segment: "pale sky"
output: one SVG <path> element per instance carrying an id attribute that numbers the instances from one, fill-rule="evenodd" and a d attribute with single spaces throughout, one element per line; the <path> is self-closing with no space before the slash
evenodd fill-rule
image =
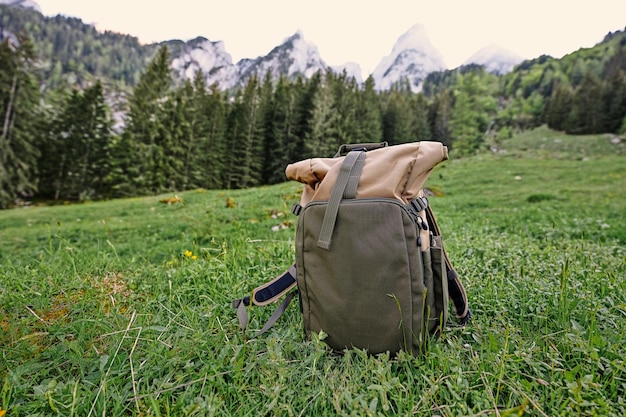
<path id="1" fill-rule="evenodd" d="M 328 65 L 339 65 L 349 62 L 359 63 L 365 76 L 373 71 L 382 58 L 390 54 L 395 41 L 415 23 L 423 24 L 431 42 L 440 52 L 449 68 L 457 67 L 478 50 L 495 43 L 525 58 L 534 58 L 545 53 L 557 58 L 583 47 L 590 47 L 601 41 L 606 34 L 626 28 L 626 0 L 596 0 L 592 2 L 580 2 L 569 0 L 526 0 L 522 1 L 492 0 L 386 0 L 379 3 L 360 0 L 220 0 L 105 0 L 36 0 L 45 16 L 60 14 L 80 18 L 102 30 L 111 30 L 136 36 L 144 43 L 174 39 L 189 40 L 200 35 L 212 41 L 223 41 L 235 64 L 241 58 L 254 58 L 265 55 L 298 30 L 302 31 L 304 38 L 317 46 L 322 58 Z"/>

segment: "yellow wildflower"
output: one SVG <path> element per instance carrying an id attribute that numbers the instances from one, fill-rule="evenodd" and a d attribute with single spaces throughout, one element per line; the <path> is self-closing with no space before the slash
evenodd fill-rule
<path id="1" fill-rule="evenodd" d="M 193 255 L 191 258 L 194 260 L 197 260 L 198 259 L 197 255 Z"/>
<path id="2" fill-rule="evenodd" d="M 186 257 L 190 257 L 194 254 L 191 251 L 187 250 L 184 253 L 184 254 Z"/>

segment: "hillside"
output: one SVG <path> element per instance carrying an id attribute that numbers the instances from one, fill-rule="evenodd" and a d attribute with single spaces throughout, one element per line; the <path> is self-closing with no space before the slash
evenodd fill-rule
<path id="1" fill-rule="evenodd" d="M 241 332 L 231 301 L 278 274 L 293 262 L 295 222 L 288 209 L 298 199 L 302 187 L 295 182 L 240 190 L 190 190 L 177 195 L 183 199 L 170 205 L 158 202 L 175 194 L 61 206 L 0 211 L 0 344 L 4 347 L 0 372 L 0 410 L 10 415 L 116 415 L 143 416 L 156 413 L 175 415 L 352 415 L 357 409 L 371 415 L 535 415 L 548 416 L 595 415 L 618 417 L 625 415 L 626 275 L 626 179 L 622 153 L 616 156 L 610 138 L 597 137 L 597 147 L 589 148 L 583 158 L 567 149 L 567 138 L 556 142 L 558 133 L 542 130 L 502 145 L 508 152 L 454 158 L 435 168 L 426 185 L 441 192 L 430 200 L 443 232 L 446 247 L 465 284 L 475 318 L 466 327 L 458 327 L 452 318 L 441 337 L 431 342 L 423 357 L 369 355 L 356 349 L 334 354 L 319 338 L 305 340 L 297 301 L 270 331 L 260 338 L 249 338 L 271 315 L 273 307 L 250 309 L 249 331 Z M 523 141 L 530 151 L 508 147 Z M 547 142 L 554 146 L 545 153 L 536 152 Z"/>
<path id="2" fill-rule="evenodd" d="M 24 34 L 33 40 L 36 54 L 40 62 L 38 66 L 44 87 L 53 89 L 59 86 L 87 85 L 99 78 L 104 84 L 123 89 L 136 85 L 141 74 L 156 51 L 158 45 L 142 45 L 134 36 L 107 31 L 102 34 L 91 25 L 84 24 L 81 19 L 62 16 L 46 17 L 34 10 L 0 5 L 0 23 L 3 30 L 0 33 Z"/>

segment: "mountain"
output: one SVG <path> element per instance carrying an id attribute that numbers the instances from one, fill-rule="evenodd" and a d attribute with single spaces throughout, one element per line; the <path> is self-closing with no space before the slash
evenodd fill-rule
<path id="1" fill-rule="evenodd" d="M 193 79 L 200 69 L 203 73 L 208 86 L 217 83 L 224 88 L 231 88 L 238 82 L 239 76 L 237 68 L 233 65 L 231 56 L 225 49 L 224 43 L 220 41 L 216 42 L 212 42 L 202 36 L 186 42 L 178 41 L 171 41 L 169 45 L 171 49 L 178 52 L 173 53 L 174 57 L 171 64 L 172 69 L 179 78 L 186 79 Z"/>
<path id="2" fill-rule="evenodd" d="M 431 44 L 423 25 L 415 24 L 397 40 L 393 47 L 392 52 L 389 56 L 384 57 L 375 69 L 372 75 L 379 90 L 386 90 L 398 82 L 407 81 L 412 91 L 417 92 L 421 91 L 422 82 L 429 73 L 445 70 L 447 68 L 439 51 Z"/>
<path id="3" fill-rule="evenodd" d="M 251 75 L 256 75 L 263 78 L 269 70 L 275 77 L 279 74 L 285 75 L 289 78 L 293 78 L 300 75 L 309 78 L 317 72 L 326 70 L 328 66 L 321 58 L 316 45 L 310 42 L 305 40 L 301 31 L 297 31 L 294 35 L 284 40 L 284 42 L 270 51 L 268 55 L 251 60 L 247 59 L 240 60 L 237 64 L 239 75 L 239 83 L 245 82 Z"/>
<path id="4" fill-rule="evenodd" d="M 193 78 L 198 70 L 202 70 L 208 85 L 218 83 L 221 89 L 228 90 L 246 82 L 251 76 L 255 75 L 261 79 L 270 71 L 274 76 L 283 75 L 289 78 L 293 78 L 300 75 L 308 78 L 318 71 L 325 71 L 328 67 L 322 59 L 316 46 L 312 43 L 305 40 L 301 31 L 297 31 L 294 35 L 285 39 L 282 44 L 272 49 L 267 55 L 251 59 L 245 58 L 233 65 L 231 56 L 226 50 L 223 42 L 212 42 L 201 36 L 188 42 L 176 41 L 171 41 L 167 44 L 173 50 L 172 68 L 179 77 L 185 79 Z"/>
<path id="5" fill-rule="evenodd" d="M 496 44 L 491 44 L 486 47 L 478 51 L 465 61 L 463 65 L 475 64 L 484 66 L 486 71 L 494 74 L 503 75 L 512 71 L 515 66 L 525 60 L 524 58 Z"/>
<path id="6" fill-rule="evenodd" d="M 76 18 L 62 16 L 48 17 L 42 15 L 36 2 L 32 0 L 0 0 L 2 19 L 0 38 L 11 37 L 28 27 L 39 59 L 44 90 L 62 85 L 86 86 L 97 78 L 115 89 L 127 91 L 135 85 L 145 68 L 160 46 L 167 45 L 170 49 L 171 65 L 178 80 L 193 78 L 198 70 L 202 70 L 208 85 L 218 84 L 221 89 L 230 90 L 242 85 L 254 73 L 262 79 L 270 70 L 274 77 L 282 75 L 292 79 L 298 76 L 309 77 L 317 71 L 331 70 L 354 77 L 358 83 L 362 83 L 361 70 L 356 62 L 337 66 L 329 67 L 322 58 L 315 44 L 305 39 L 301 31 L 296 32 L 263 56 L 243 59 L 234 64 L 224 42 L 199 37 L 186 41 L 174 40 L 142 45 L 135 36 L 107 31 L 102 32 Z M 415 24 L 399 37 L 393 46 L 391 54 L 382 59 L 372 74 L 377 90 L 385 90 L 401 82 L 406 82 L 414 92 L 422 91 L 424 79 L 430 74 L 446 71 L 447 67 L 440 53 L 431 43 L 423 25 Z M 522 61 L 521 57 L 494 45 L 490 45 L 470 57 L 465 63 L 481 65 L 488 71 L 501 75 L 509 72 Z"/>

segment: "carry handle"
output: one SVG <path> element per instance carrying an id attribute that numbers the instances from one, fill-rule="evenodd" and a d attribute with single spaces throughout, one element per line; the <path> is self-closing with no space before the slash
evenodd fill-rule
<path id="1" fill-rule="evenodd" d="M 388 142 L 384 141 L 379 143 L 370 143 L 348 144 L 344 144 L 340 146 L 337 152 L 334 157 L 342 156 L 354 150 L 361 150 L 368 151 L 383 148 L 388 146 Z"/>

